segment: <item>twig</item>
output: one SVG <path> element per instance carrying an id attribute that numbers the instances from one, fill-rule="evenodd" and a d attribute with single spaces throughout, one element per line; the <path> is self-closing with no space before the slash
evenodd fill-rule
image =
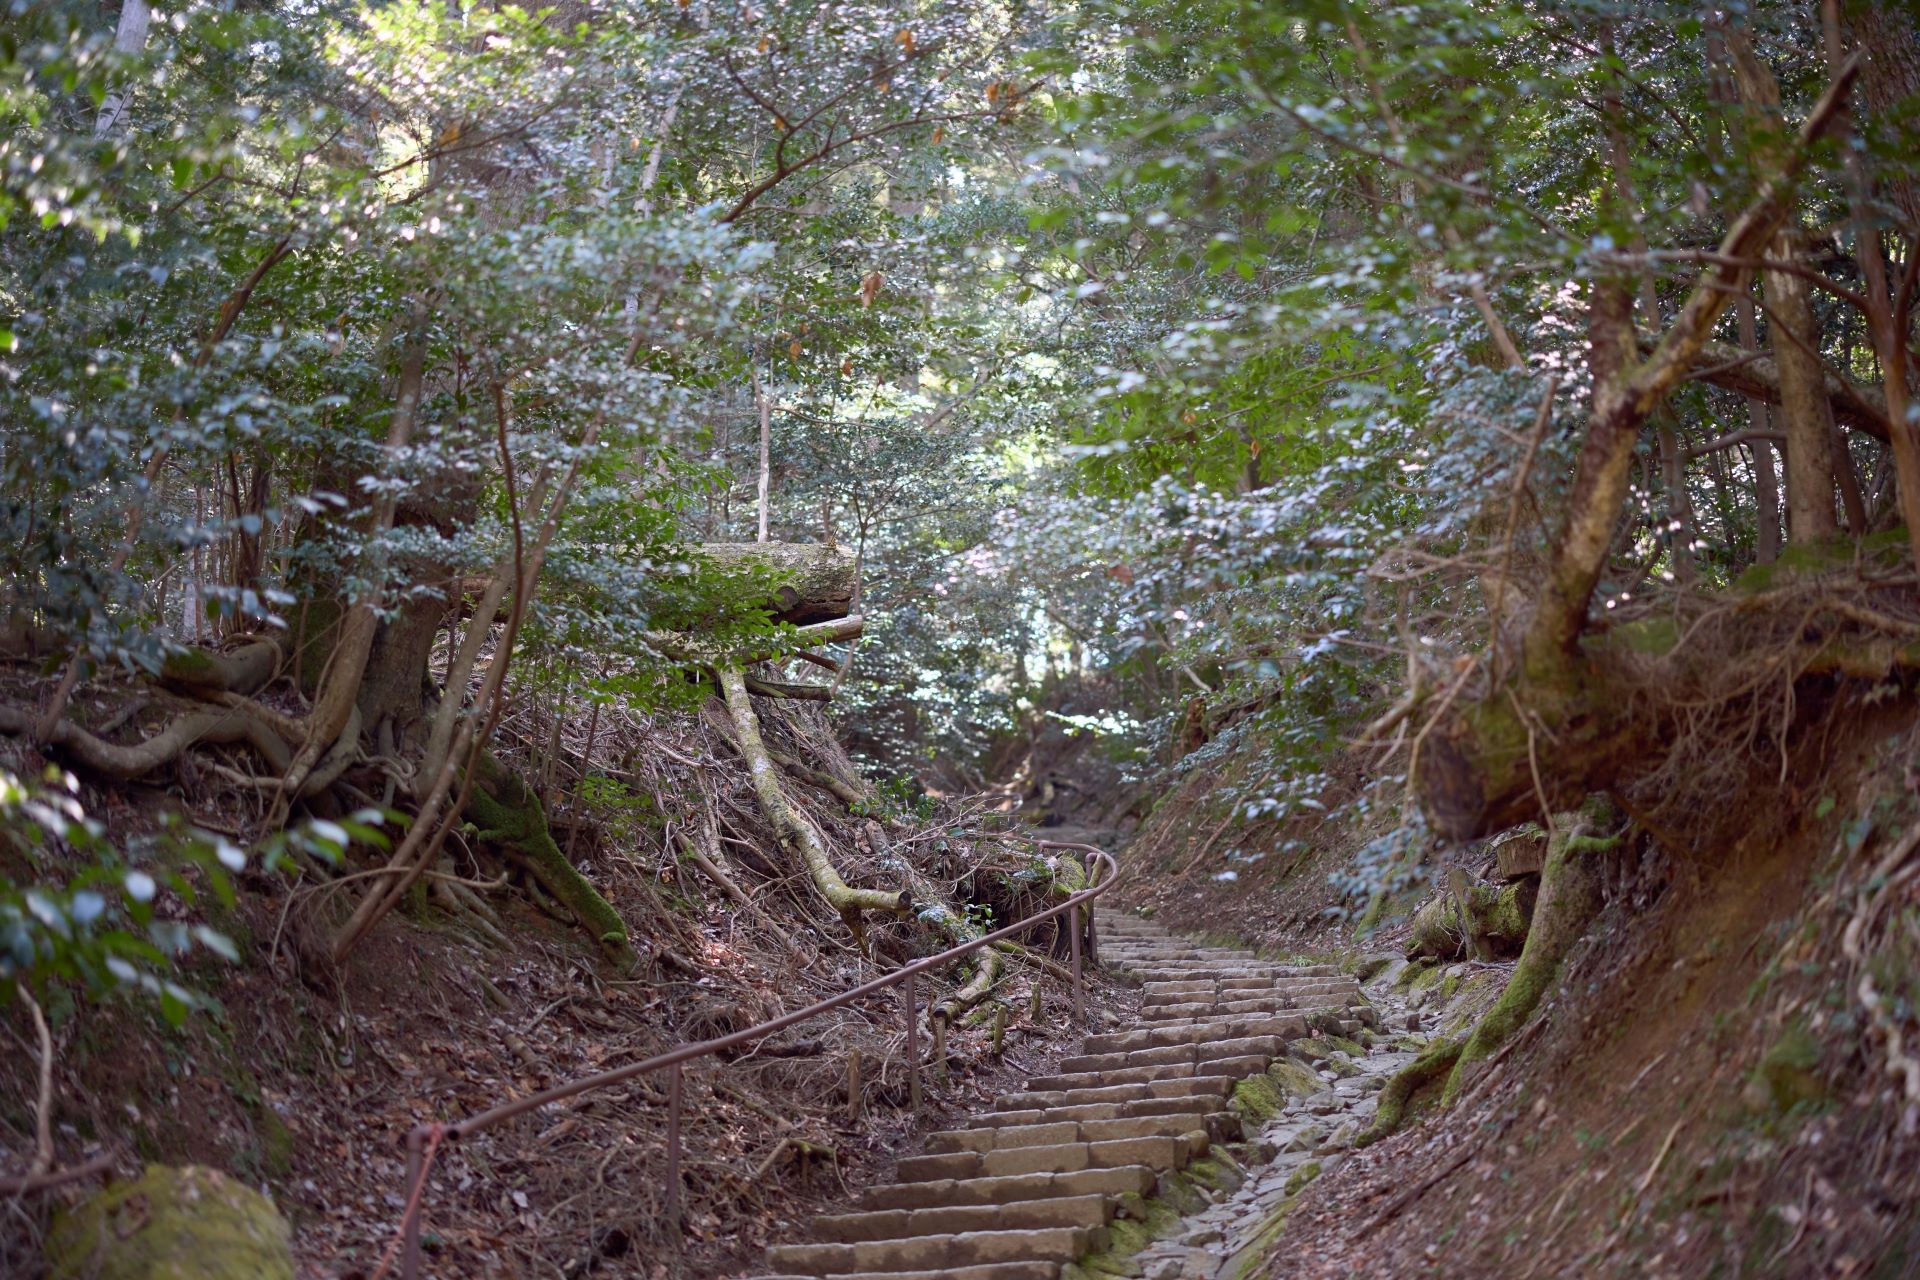
<path id="1" fill-rule="evenodd" d="M 1364 1238 L 1406 1209 L 1429 1190 L 1461 1167 L 1478 1154 L 1484 1144 L 1476 1142 L 1463 1150 L 1439 1169 L 1390 1201 L 1356 1236 L 1355 1240 Z"/>
<path id="2" fill-rule="evenodd" d="M 1651 1165 L 1643 1176 L 1636 1188 L 1636 1198 L 1646 1192 L 1664 1161 L 1673 1144 L 1675 1137 L 1684 1123 L 1684 1118 L 1674 1123 Z"/>
<path id="3" fill-rule="evenodd" d="M 111 1152 L 103 1152 L 81 1163 L 62 1170 L 50 1171 L 37 1176 L 20 1176 L 0 1178 L 0 1195 L 19 1196 L 49 1189 L 86 1178 L 112 1168 L 118 1160 Z"/>
<path id="4" fill-rule="evenodd" d="M 23 982 L 16 982 L 16 991 L 28 1009 L 34 1026 L 39 1046 L 38 1085 L 36 1109 L 35 1153 L 25 1176 L 30 1180 L 45 1174 L 53 1165 L 53 1148 L 51 1126 L 53 1049 L 49 1029 L 40 1005 L 34 999 Z"/>

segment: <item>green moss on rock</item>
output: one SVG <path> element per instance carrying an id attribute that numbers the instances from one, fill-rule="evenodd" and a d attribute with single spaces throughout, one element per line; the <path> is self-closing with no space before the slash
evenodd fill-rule
<path id="1" fill-rule="evenodd" d="M 1288 1197 L 1292 1197 L 1318 1177 L 1322 1171 L 1322 1164 L 1316 1160 L 1302 1165 L 1290 1175 L 1284 1188 L 1284 1194 Z"/>
<path id="2" fill-rule="evenodd" d="M 1248 1126 L 1261 1126 L 1280 1113 L 1285 1103 L 1285 1096 L 1278 1082 L 1269 1075 L 1264 1074 L 1243 1079 L 1235 1085 L 1230 1101 L 1230 1109 Z"/>
<path id="3" fill-rule="evenodd" d="M 108 1188 L 69 1211 L 57 1215 L 44 1250 L 51 1280 L 293 1280 L 290 1229 L 269 1200 L 216 1170 L 193 1166 L 177 1168 L 151 1164 L 139 1179 Z"/>
<path id="4" fill-rule="evenodd" d="M 1802 1104 L 1816 1105 L 1826 1099 L 1827 1087 L 1817 1072 L 1820 1060 L 1820 1046 L 1803 1025 L 1795 1024 L 1787 1029 L 1761 1058 L 1754 1079 L 1763 1087 L 1775 1110 L 1783 1114 Z"/>

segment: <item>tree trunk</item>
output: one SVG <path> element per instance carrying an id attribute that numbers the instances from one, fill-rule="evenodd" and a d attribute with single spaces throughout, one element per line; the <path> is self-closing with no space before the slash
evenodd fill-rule
<path id="1" fill-rule="evenodd" d="M 1771 269 L 1762 276 L 1769 314 L 1769 343 L 1780 373 L 1783 428 L 1786 436 L 1787 526 L 1789 543 L 1797 545 L 1831 538 L 1839 532 L 1834 510 L 1835 473 L 1834 425 L 1819 358 L 1819 334 L 1805 278 Z M 1778 236 L 1767 254 L 1768 260 L 1790 262 L 1797 257 L 1792 235 Z"/>
<path id="2" fill-rule="evenodd" d="M 1765 439 L 1755 439 L 1751 445 L 1756 491 L 1756 561 L 1768 565 L 1777 558 L 1780 547 L 1780 506 L 1773 445 Z M 1757 335 L 1752 298 L 1749 290 L 1743 289 L 1736 305 L 1736 316 L 1740 345 L 1748 351 L 1757 350 Z M 1770 433 L 1773 428 L 1769 406 L 1766 400 L 1750 392 L 1745 395 L 1750 430 L 1756 433 Z"/>
<path id="3" fill-rule="evenodd" d="M 114 45 L 116 53 L 126 57 L 136 56 L 144 50 L 151 22 L 151 10 L 145 0 L 123 0 L 117 24 Z M 131 98 L 131 88 L 116 87 L 103 98 L 96 116 L 94 131 L 96 136 L 104 137 L 110 134 L 125 121 Z"/>

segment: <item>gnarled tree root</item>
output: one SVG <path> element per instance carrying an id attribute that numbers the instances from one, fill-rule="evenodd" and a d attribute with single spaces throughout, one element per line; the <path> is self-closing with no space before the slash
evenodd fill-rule
<path id="1" fill-rule="evenodd" d="M 567 909 L 599 945 L 606 957 L 624 973 L 638 964 L 626 926 L 613 906 L 575 869 L 553 839 L 540 798 L 520 776 L 483 751 L 478 760 L 473 784 L 465 806 L 465 815 L 479 828 L 480 838 L 505 847 L 524 862 L 540 886 Z"/>
<path id="2" fill-rule="evenodd" d="M 1381 1091 L 1374 1123 L 1354 1143 L 1361 1148 L 1396 1133 L 1406 1121 L 1408 1105 L 1421 1089 L 1448 1076 L 1458 1060 L 1465 1043 L 1460 1038 L 1432 1043 L 1425 1052 L 1393 1076 Z"/>
<path id="3" fill-rule="evenodd" d="M 968 982 L 946 999 L 937 1003 L 929 1013 L 930 1019 L 942 1020 L 950 1024 L 986 999 L 996 987 L 1004 970 L 1004 963 L 999 952 L 990 946 L 974 953 L 975 969 Z"/>
<path id="4" fill-rule="evenodd" d="M 909 892 L 854 888 L 848 885 L 835 866 L 822 840 L 810 825 L 803 821 L 781 790 L 778 769 L 765 747 L 741 669 L 721 666 L 716 673 L 733 726 L 735 744 L 746 764 L 759 806 L 783 847 L 803 860 L 818 892 L 842 917 L 858 941 L 864 941 L 861 911 L 872 910 L 904 915 L 913 901 Z"/>
<path id="5" fill-rule="evenodd" d="M 1611 807 L 1598 800 L 1582 814 L 1562 814 L 1549 846 L 1533 922 L 1515 970 L 1502 994 L 1476 1024 L 1453 1064 L 1442 1098 L 1449 1106 L 1474 1079 L 1479 1065 L 1496 1054 L 1504 1043 L 1521 1029 L 1559 975 L 1563 961 L 1602 908 L 1601 875 L 1594 856 L 1617 845 L 1622 836 L 1598 837 L 1587 833 L 1611 816 Z"/>
<path id="6" fill-rule="evenodd" d="M 281 668 L 286 656 L 278 643 L 268 638 L 258 638 L 227 652 L 198 647 L 187 647 L 170 654 L 162 662 L 160 677 L 164 683 L 189 692 L 230 692 L 243 695 L 252 694 L 267 684 Z"/>
<path id="7" fill-rule="evenodd" d="M 289 746 L 265 718 L 252 714 L 242 706 L 182 712 L 160 731 L 136 745 L 124 746 L 106 741 L 64 718 L 55 724 L 50 741 L 84 767 L 96 773 L 123 780 L 138 778 L 166 765 L 197 743 L 247 743 L 277 770 L 284 770 L 291 757 Z M 0 732 L 18 735 L 34 733 L 36 717 L 18 707 L 0 706 Z"/>

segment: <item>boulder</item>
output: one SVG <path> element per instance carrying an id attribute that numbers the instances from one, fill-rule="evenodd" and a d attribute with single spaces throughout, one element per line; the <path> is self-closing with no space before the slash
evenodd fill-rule
<path id="1" fill-rule="evenodd" d="M 56 1218 L 44 1246 L 51 1280 L 294 1280 L 290 1229 L 268 1198 L 216 1170 L 197 1166 L 173 1167 L 150 1164 L 139 1179 L 111 1186 Z"/>

